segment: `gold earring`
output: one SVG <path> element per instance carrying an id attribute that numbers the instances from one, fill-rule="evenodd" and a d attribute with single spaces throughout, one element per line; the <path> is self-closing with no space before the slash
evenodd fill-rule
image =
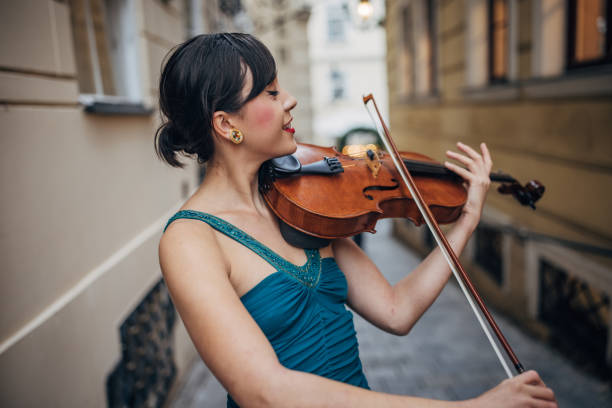
<path id="1" fill-rule="evenodd" d="M 241 131 L 235 128 L 232 128 L 231 131 L 231 139 L 233 143 L 238 144 L 242 143 L 242 142 L 244 139 L 244 137 Z"/>

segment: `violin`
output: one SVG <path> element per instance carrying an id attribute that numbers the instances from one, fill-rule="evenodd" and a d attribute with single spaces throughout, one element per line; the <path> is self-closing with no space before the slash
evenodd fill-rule
<path id="1" fill-rule="evenodd" d="M 457 219 L 467 199 L 467 192 L 460 177 L 427 156 L 416 153 L 398 151 L 371 93 L 362 99 L 376 125 L 387 152 L 378 152 L 371 148 L 362 149 L 360 154 L 340 153 L 334 149 L 301 144 L 293 155 L 270 160 L 263 164 L 259 173 L 259 184 L 263 198 L 279 219 L 281 232 L 287 241 L 296 246 L 319 248 L 329 243 L 329 239 L 351 236 L 363 231 L 375 232 L 374 227 L 379 218 L 404 217 L 418 225 L 426 223 L 508 377 L 514 377 L 484 321 L 486 320 L 518 373 L 525 372 L 522 365 L 494 320 L 437 223 L 449 223 Z M 533 208 L 544 192 L 544 186 L 534 180 L 522 187 L 513 177 L 499 173 L 490 175 L 491 181 L 501 181 L 500 193 L 511 194 L 522 204 Z M 380 123 L 375 122 L 371 110 L 372 104 Z"/>
<path id="2" fill-rule="evenodd" d="M 269 161 L 260 169 L 260 187 L 266 202 L 281 221 L 291 227 L 308 235 L 328 240 L 355 235 L 362 232 L 375 232 L 375 223 L 382 218 L 407 218 L 417 226 L 423 224 L 424 220 L 406 186 L 401 183 L 400 177 L 388 153 L 373 145 L 361 146 L 346 146 L 342 153 L 333 148 L 301 143 L 294 154 Z M 417 187 L 439 224 L 453 223 L 459 216 L 467 198 L 467 193 L 461 177 L 427 156 L 412 152 L 400 152 L 402 160 L 414 178 Z M 533 208 L 544 192 L 544 186 L 533 180 L 522 186 L 510 175 L 498 172 L 490 175 L 491 181 L 504 183 L 497 190 L 503 194 L 511 194 L 522 204 Z M 283 226 L 280 232 L 286 232 L 287 228 Z"/>

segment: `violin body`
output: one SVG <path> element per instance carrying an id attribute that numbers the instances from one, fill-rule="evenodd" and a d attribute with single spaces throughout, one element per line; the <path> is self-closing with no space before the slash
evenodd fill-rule
<path id="1" fill-rule="evenodd" d="M 300 231 L 319 238 L 330 239 L 352 236 L 365 231 L 375 232 L 375 223 L 382 218 L 407 218 L 417 225 L 423 224 L 424 220 L 405 185 L 401 182 L 398 172 L 388 154 L 380 152 L 376 158 L 379 168 L 374 172 L 367 159 L 345 155 L 330 147 L 326 148 L 308 144 L 299 144 L 294 156 L 304 165 L 320 161 L 324 158 L 334 157 L 340 162 L 344 171 L 334 175 L 321 175 L 317 174 L 299 175 L 263 181 L 265 185 L 262 189 L 263 196 L 268 205 L 283 222 Z M 421 194 L 439 223 L 451 223 L 458 218 L 467 198 L 467 192 L 460 178 L 415 175 L 414 179 Z M 419 153 L 401 152 L 402 159 L 439 164 L 432 159 Z"/>

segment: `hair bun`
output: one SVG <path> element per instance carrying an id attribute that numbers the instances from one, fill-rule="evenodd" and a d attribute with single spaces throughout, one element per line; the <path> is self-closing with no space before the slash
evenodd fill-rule
<path id="1" fill-rule="evenodd" d="M 177 126 L 171 121 L 167 121 L 158 128 L 156 135 L 156 151 L 159 158 L 165 161 L 172 166 L 177 167 L 183 167 L 184 165 L 177 159 L 177 153 L 185 149 L 186 145 L 185 140 L 187 135 Z"/>

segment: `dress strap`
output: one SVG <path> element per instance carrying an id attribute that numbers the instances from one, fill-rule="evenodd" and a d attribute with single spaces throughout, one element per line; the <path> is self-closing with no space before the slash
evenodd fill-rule
<path id="1" fill-rule="evenodd" d="M 235 240 L 250 249 L 264 259 L 276 269 L 288 273 L 307 286 L 312 287 L 317 285 L 320 276 L 321 268 L 321 261 L 320 254 L 318 249 L 304 249 L 307 259 L 306 263 L 302 266 L 296 265 L 286 260 L 242 230 L 228 222 L 211 214 L 206 213 L 194 210 L 181 210 L 171 217 L 164 228 L 164 232 L 173 221 L 177 219 L 194 219 L 202 221 L 206 223 L 216 230 Z"/>

